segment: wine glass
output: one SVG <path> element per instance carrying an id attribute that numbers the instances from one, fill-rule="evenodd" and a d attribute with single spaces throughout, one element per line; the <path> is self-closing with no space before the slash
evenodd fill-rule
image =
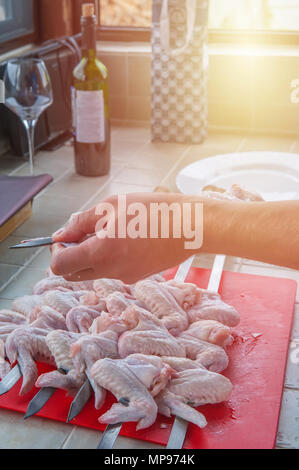
<path id="1" fill-rule="evenodd" d="M 43 111 L 53 103 L 53 96 L 50 78 L 44 61 L 40 59 L 30 58 L 17 58 L 17 59 L 8 60 L 4 76 L 5 92 L 5 105 L 12 111 L 21 118 L 26 130 L 28 142 L 30 169 L 31 176 L 34 174 L 33 166 L 34 148 L 34 137 L 35 127 L 39 117 Z"/>

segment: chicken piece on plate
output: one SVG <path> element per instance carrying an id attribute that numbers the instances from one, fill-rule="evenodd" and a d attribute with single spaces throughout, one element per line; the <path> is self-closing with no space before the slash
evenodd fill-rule
<path id="1" fill-rule="evenodd" d="M 114 279 L 108 279 L 102 278 L 104 279 L 99 279 L 94 281 L 93 286 L 93 288 L 97 295 L 101 298 L 106 298 L 106 297 L 114 292 L 130 293 L 129 287 L 122 282 L 122 281 Z"/>
<path id="2" fill-rule="evenodd" d="M 5 342 L 8 336 L 15 330 L 21 326 L 20 324 L 14 324 L 10 322 L 4 322 L 0 324 L 0 339 Z"/>
<path id="3" fill-rule="evenodd" d="M 233 339 L 231 335 L 231 331 L 229 327 L 221 323 L 214 320 L 201 320 L 191 324 L 188 329 L 179 335 L 179 337 L 187 338 L 189 337 L 205 341 L 224 347 L 232 343 Z"/>
<path id="4" fill-rule="evenodd" d="M 10 322 L 14 324 L 25 324 L 27 320 L 26 321 L 26 317 L 22 314 L 11 310 L 0 310 L 0 324 L 3 323 L 8 323 Z"/>
<path id="5" fill-rule="evenodd" d="M 147 309 L 158 318 L 160 319 L 162 324 L 168 329 L 171 334 L 176 336 L 188 327 L 189 321 L 186 313 L 178 303 L 173 295 L 169 292 L 170 286 L 167 287 L 164 283 L 147 280 L 137 282 L 133 289 L 133 293 L 137 300 L 143 303 Z"/>
<path id="6" fill-rule="evenodd" d="M 15 299 L 12 304 L 12 310 L 22 314 L 27 318 L 29 318 L 33 310 L 37 307 L 41 307 L 43 304 L 43 297 L 40 295 L 28 295 Z"/>
<path id="7" fill-rule="evenodd" d="M 207 291 L 202 289 L 198 289 L 199 293 L 200 293 L 198 302 L 194 306 L 187 310 L 187 315 L 191 324 L 200 320 L 214 320 L 224 324 L 230 327 L 236 326 L 240 321 L 240 316 L 234 307 L 225 303 L 221 298 L 219 294 Z"/>
<path id="8" fill-rule="evenodd" d="M 47 291 L 43 296 L 43 304 L 52 308 L 63 315 L 66 316 L 69 311 L 73 308 L 79 305 L 79 302 L 74 295 L 74 292 L 68 291 L 69 292 L 64 292 L 57 290 L 53 290 L 51 291 Z"/>
<path id="9" fill-rule="evenodd" d="M 1 339 L 0 341 L 0 378 L 1 380 L 10 372 L 11 368 L 10 364 L 5 360 L 5 346 L 3 341 Z"/>
<path id="10" fill-rule="evenodd" d="M 233 184 L 229 190 L 229 194 L 240 200 L 246 201 L 259 202 L 263 202 L 264 200 L 262 196 L 261 196 L 256 192 L 249 191 L 246 189 L 236 184 Z"/>
<path id="11" fill-rule="evenodd" d="M 156 399 L 160 413 L 168 417 L 175 415 L 180 417 L 200 427 L 205 427 L 207 423 L 205 417 L 198 411 L 193 408 L 208 403 L 218 403 L 227 400 L 231 394 L 232 386 L 230 380 L 223 376 L 209 371 L 195 362 L 187 359 L 173 358 L 166 357 L 162 359 L 178 372 L 167 385 L 165 389 L 160 393 Z"/>
<path id="12" fill-rule="evenodd" d="M 149 355 L 164 356 L 172 356 L 185 357 L 186 355 L 185 349 L 176 338 L 172 336 L 160 320 L 155 316 L 149 312 L 137 306 L 131 306 L 125 310 L 121 317 L 127 324 L 129 329 L 120 336 L 118 344 L 119 355 L 123 358 L 131 354 L 138 353 Z"/>
<path id="13" fill-rule="evenodd" d="M 45 339 L 48 331 L 43 329 L 37 328 L 30 326 L 20 326 L 9 335 L 6 341 L 6 354 L 11 364 L 18 361 L 23 377 L 23 381 L 20 393 L 20 395 L 24 395 L 30 391 L 34 384 L 37 378 L 37 367 L 34 360 L 50 364 L 54 364 L 54 360 L 46 343 Z"/>
<path id="14" fill-rule="evenodd" d="M 261 202 L 265 200 L 257 193 L 249 191 L 243 188 L 236 184 L 233 184 L 229 190 L 225 190 L 221 188 L 218 188 L 214 186 L 208 186 L 199 194 L 204 197 L 215 199 L 229 200 L 242 201 Z"/>
<path id="15" fill-rule="evenodd" d="M 91 369 L 90 374 L 94 381 L 99 385 L 113 394 L 117 398 L 118 403 L 113 404 L 109 411 L 100 417 L 99 421 L 102 423 L 112 424 L 120 422 L 128 422 L 137 421 L 137 430 L 146 428 L 150 426 L 155 422 L 157 414 L 157 405 L 152 395 L 161 390 L 166 384 L 172 373 L 172 369 L 164 365 L 163 362 L 156 357 L 147 356 L 136 354 L 123 359 L 118 359 L 114 360 L 108 358 L 102 359 L 96 362 Z"/>
<path id="16" fill-rule="evenodd" d="M 49 333 L 46 338 L 46 342 L 50 351 L 54 358 L 57 368 L 65 372 L 65 374 L 58 371 L 58 370 L 43 374 L 39 377 L 35 385 L 39 388 L 44 387 L 52 387 L 61 389 L 67 391 L 68 394 L 72 395 L 76 394 L 79 389 L 83 384 L 85 380 L 85 375 L 75 370 L 73 361 L 70 355 L 70 346 L 79 339 L 81 335 L 66 331 L 56 330 Z"/>
<path id="17" fill-rule="evenodd" d="M 78 305 L 69 311 L 66 316 L 66 320 L 67 330 L 78 333 L 88 333 L 91 326 L 94 320 L 102 314 L 99 311 L 87 306 L 83 305 Z"/>
<path id="18" fill-rule="evenodd" d="M 185 349 L 187 357 L 191 359 L 196 361 L 207 369 L 211 371 L 220 373 L 227 368 L 229 360 L 227 355 L 224 349 L 220 346 L 204 341 L 198 339 L 191 336 L 186 336 L 182 335 L 181 337 L 177 338 L 179 342 Z"/>

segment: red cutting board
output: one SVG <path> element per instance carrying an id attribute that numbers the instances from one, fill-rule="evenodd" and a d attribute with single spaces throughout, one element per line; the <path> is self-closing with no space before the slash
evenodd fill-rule
<path id="1" fill-rule="evenodd" d="M 199 408 L 206 417 L 209 425 L 202 430 L 191 424 L 183 447 L 189 449 L 269 449 L 275 446 L 287 356 L 297 285 L 293 280 L 265 277 L 228 272 L 224 271 L 219 292 L 225 301 L 231 304 L 240 312 L 241 320 L 240 325 L 234 329 L 235 341 L 228 351 L 230 360 L 229 367 L 224 373 L 233 383 L 233 392 L 228 402 L 217 405 L 207 405 Z M 155 424 L 148 429 L 136 432 L 134 423 L 123 424 L 121 435 L 164 445 L 167 443 L 173 420 L 158 416 Z M 72 399 L 58 390 L 41 411 L 38 416 L 65 422 Z M 115 399 L 110 395 L 101 411 L 94 410 L 92 399 L 73 423 L 77 425 L 104 431 L 105 427 L 99 424 L 97 418 L 110 407 Z M 21 380 L 11 391 L 0 398 L 0 407 L 24 413 L 29 402 L 36 393 L 36 389 L 23 398 L 18 396 Z M 192 268 L 186 280 L 192 282 L 203 288 L 207 287 L 210 271 L 201 269 Z M 169 279 L 174 277 L 177 267 L 167 271 L 165 278 Z M 48 366 L 39 364 L 40 373 L 50 370 Z M 252 334 L 261 334 L 256 339 Z"/>

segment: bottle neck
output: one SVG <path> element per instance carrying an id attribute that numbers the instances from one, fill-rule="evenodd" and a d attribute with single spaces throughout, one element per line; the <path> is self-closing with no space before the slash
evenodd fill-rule
<path id="1" fill-rule="evenodd" d="M 96 16 L 92 17 L 87 17 L 89 18 L 82 17 L 81 21 L 82 35 L 82 56 L 87 58 L 94 59 L 96 56 Z"/>

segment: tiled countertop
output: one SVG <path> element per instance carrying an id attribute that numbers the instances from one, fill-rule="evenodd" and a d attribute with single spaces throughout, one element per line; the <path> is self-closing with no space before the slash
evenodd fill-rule
<path id="1" fill-rule="evenodd" d="M 7 247 L 25 238 L 48 235 L 63 225 L 71 213 L 88 208 L 107 196 L 117 193 L 151 191 L 159 184 L 175 191 L 175 176 L 181 168 L 194 161 L 222 153 L 241 151 L 267 150 L 293 152 L 299 152 L 299 139 L 227 134 L 211 134 L 203 145 L 162 144 L 150 142 L 150 131 L 146 128 L 114 127 L 112 133 L 112 169 L 111 176 L 88 179 L 75 175 L 73 167 L 73 150 L 69 144 L 54 152 L 39 152 L 36 158 L 35 165 L 36 174 L 48 172 L 54 177 L 54 182 L 38 195 L 33 204 L 33 216 L 6 240 L 0 244 L 0 308 L 8 308 L 14 298 L 31 293 L 32 285 L 43 277 L 50 258 L 48 249 L 9 251 Z M 100 437 L 100 432 L 33 417 L 25 423 L 21 414 L 0 410 L 0 448 L 34 448 L 95 449 Z M 299 448 L 299 365 L 289 359 L 287 368 L 277 440 L 277 447 L 290 448 Z M 237 258 L 228 258 L 224 269 L 246 273 L 291 278 L 299 281 L 299 272 Z M 28 164 L 20 159 L 9 156 L 0 158 L 0 174 L 28 175 Z M 115 447 L 124 449 L 132 447 L 147 448 L 162 448 L 140 441 L 134 441 L 120 436 Z M 298 291 L 290 351 L 295 347 L 299 347 L 299 289 Z M 198 257 L 195 266 L 212 267 L 213 256 L 203 254 Z"/>

